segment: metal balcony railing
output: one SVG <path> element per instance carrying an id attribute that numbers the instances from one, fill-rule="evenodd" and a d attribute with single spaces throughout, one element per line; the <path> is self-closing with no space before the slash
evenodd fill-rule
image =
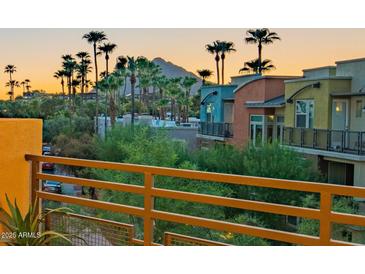
<path id="1" fill-rule="evenodd" d="M 233 124 L 231 123 L 216 123 L 204 122 L 200 122 L 198 132 L 199 134 L 204 135 L 220 137 L 227 138 L 232 138 L 233 136 Z"/>
<path id="2" fill-rule="evenodd" d="M 331 238 L 332 223 L 360 226 L 365 226 L 365 216 L 332 212 L 332 196 L 339 195 L 365 198 L 365 188 L 307 182 L 274 179 L 215 173 L 159 167 L 58 157 L 30 155 L 26 155 L 26 160 L 31 161 L 32 200 L 39 199 L 46 201 L 53 201 L 126 214 L 143 219 L 143 239 L 136 239 L 132 225 L 122 224 L 112 221 L 80 216 L 75 214 L 51 217 L 47 222 L 48 227 L 52 229 L 59 227 L 69 227 L 67 232 L 74 232 L 81 228 L 81 236 L 92 243 L 138 245 L 161 245 L 154 242 L 154 230 L 155 222 L 159 220 L 232 233 L 243 234 L 283 242 L 302 245 L 354 245 L 352 243 L 335 240 Z M 160 198 L 185 201 L 215 206 L 219 206 L 261 212 L 319 220 L 319 236 L 312 236 L 279 230 L 189 215 L 189 212 L 183 214 L 173 213 L 173 209 L 166 211 L 157 210 L 154 205 L 155 200 Z M 320 195 L 320 209 L 307 208 L 267 202 L 248 200 L 190 192 L 178 191 L 154 186 L 155 177 L 168 177 L 204 181 L 242 186 L 249 186 L 316 193 Z M 142 207 L 133 206 L 103 201 L 46 192 L 42 190 L 42 180 L 49 180 L 101 189 L 132 193 L 142 196 L 144 202 Z M 125 183 L 119 183 L 42 173 L 40 169 L 41 162 L 48 162 L 66 166 L 103 169 L 142 174 L 144 179 L 144 185 L 136 185 Z M 227 245 L 223 243 L 216 243 L 205 239 L 195 238 L 190 236 L 171 233 L 165 231 L 164 245 Z"/>
<path id="3" fill-rule="evenodd" d="M 365 155 L 365 132 L 355 131 L 323 129 L 300 128 L 284 127 L 284 134 L 282 142 L 285 145 L 323 150 L 343 153 L 359 155 Z"/>

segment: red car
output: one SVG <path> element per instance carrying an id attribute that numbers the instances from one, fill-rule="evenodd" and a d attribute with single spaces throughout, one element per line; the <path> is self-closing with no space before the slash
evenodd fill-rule
<path id="1" fill-rule="evenodd" d="M 55 164 L 53 163 L 43 162 L 42 165 L 42 170 L 54 170 Z M 43 155 L 47 156 L 50 155 L 50 152 L 43 152 Z"/>
<path id="2" fill-rule="evenodd" d="M 46 162 L 42 163 L 42 170 L 54 170 L 55 165 L 53 164 L 55 163 L 51 163 Z"/>

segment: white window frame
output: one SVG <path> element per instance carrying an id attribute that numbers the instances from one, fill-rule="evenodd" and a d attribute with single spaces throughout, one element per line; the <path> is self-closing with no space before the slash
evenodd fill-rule
<path id="1" fill-rule="evenodd" d="M 306 117 L 305 127 L 301 127 L 304 128 L 309 128 L 310 124 L 310 115 L 309 111 L 310 107 L 309 107 L 312 102 L 313 107 L 312 120 L 312 129 L 314 126 L 314 111 L 315 107 L 314 100 L 312 99 L 301 99 L 295 101 L 294 111 L 295 117 L 295 127 L 298 127 L 297 122 L 297 115 L 305 115 Z M 297 103 L 300 102 L 305 102 L 306 104 L 306 109 L 308 112 L 304 114 L 301 114 L 297 113 Z"/>

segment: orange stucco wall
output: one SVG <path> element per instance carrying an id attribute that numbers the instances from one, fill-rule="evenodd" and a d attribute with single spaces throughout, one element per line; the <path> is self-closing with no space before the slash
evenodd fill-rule
<path id="1" fill-rule="evenodd" d="M 267 109 L 261 108 L 246 108 L 244 104 L 248 101 L 265 101 L 279 96 L 284 95 L 284 82 L 285 78 L 264 78 L 253 81 L 245 85 L 241 88 L 235 92 L 233 127 L 234 136 L 229 142 L 239 147 L 245 146 L 250 139 L 250 115 L 252 114 L 271 115 L 275 114 L 275 110 L 272 108 Z"/>
<path id="2" fill-rule="evenodd" d="M 23 212 L 27 210 L 30 202 L 30 164 L 25 160 L 24 155 L 28 153 L 41 155 L 42 149 L 42 120 L 38 119 L 6 119 L 0 118 L 0 206 L 6 206 L 5 194 L 6 192 L 12 201 L 16 198 L 19 206 Z"/>

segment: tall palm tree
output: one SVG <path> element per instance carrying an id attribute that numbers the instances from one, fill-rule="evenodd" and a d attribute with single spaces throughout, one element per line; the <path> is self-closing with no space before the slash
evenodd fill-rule
<path id="1" fill-rule="evenodd" d="M 119 56 L 117 59 L 116 65 L 115 68 L 117 70 L 126 72 L 126 67 L 128 63 L 128 59 L 127 58 L 123 56 Z M 128 73 L 124 73 L 124 83 L 123 96 L 125 99 L 126 94 L 127 82 Z"/>
<path id="2" fill-rule="evenodd" d="M 185 122 L 189 122 L 189 106 L 190 102 L 191 90 L 192 86 L 197 82 L 197 79 L 193 77 L 184 77 L 181 84 L 185 91 L 183 98 L 184 98 L 183 103 L 184 101 L 183 112 L 183 121 Z"/>
<path id="3" fill-rule="evenodd" d="M 72 88 L 72 83 L 74 79 L 74 72 L 76 68 L 77 64 L 74 58 L 69 54 L 65 55 L 63 55 L 62 58 L 64 60 L 62 64 L 63 65 L 63 69 L 67 78 L 68 94 L 69 98 L 71 98 Z"/>
<path id="4" fill-rule="evenodd" d="M 92 71 L 91 70 L 90 66 L 91 62 L 89 53 L 84 51 L 83 51 L 76 53 L 76 58 L 77 56 L 80 60 L 80 61 L 77 65 L 76 69 L 78 73 L 78 77 L 81 81 L 80 85 L 81 89 L 81 94 L 83 94 L 85 90 L 85 83 L 87 80 L 87 74 Z"/>
<path id="5" fill-rule="evenodd" d="M 7 82 L 11 85 L 9 86 L 10 88 L 10 100 L 13 100 L 14 98 L 14 86 L 12 84 L 16 83 L 14 81 L 13 83 L 12 74 L 16 72 L 16 68 L 15 65 L 7 65 L 4 70 L 4 72 L 9 74 L 9 82 Z"/>
<path id="6" fill-rule="evenodd" d="M 85 34 L 84 34 L 82 38 L 87 40 L 88 43 L 93 45 L 94 58 L 95 78 L 95 85 L 96 105 L 96 117 L 98 117 L 98 107 L 99 103 L 98 94 L 98 75 L 97 56 L 97 46 L 102 42 L 106 40 L 107 40 L 106 34 L 102 31 L 90 31 L 89 33 Z M 95 129 L 97 133 L 98 127 L 98 123 L 96 123 L 96 127 Z"/>
<path id="7" fill-rule="evenodd" d="M 260 63 L 258 59 L 255 59 L 244 63 L 244 67 L 239 70 L 240 73 L 243 72 L 259 74 L 259 72 L 261 68 L 261 73 L 275 69 L 275 66 L 273 65 L 271 60 L 267 59 L 264 60 Z"/>
<path id="8" fill-rule="evenodd" d="M 61 85 L 63 97 L 65 95 L 64 88 L 64 81 L 65 71 L 63 70 L 59 70 L 55 72 L 53 76 L 57 79 L 61 79 Z"/>
<path id="9" fill-rule="evenodd" d="M 217 73 L 217 83 L 219 86 L 220 82 L 219 63 L 220 59 L 221 47 L 220 42 L 221 41 L 217 40 L 212 43 L 213 44 L 208 44 L 205 46 L 207 51 L 215 56 L 216 67 Z"/>
<path id="10" fill-rule="evenodd" d="M 127 68 L 128 68 L 129 73 L 130 77 L 131 89 L 131 123 L 132 127 L 134 126 L 134 122 L 135 104 L 135 94 L 136 74 L 137 69 L 136 65 L 136 61 L 134 57 L 127 56 L 128 64 Z"/>
<path id="11" fill-rule="evenodd" d="M 237 50 L 234 47 L 234 43 L 232 42 L 222 41 L 218 43 L 221 51 L 221 55 L 222 67 L 222 83 L 224 86 L 224 64 L 225 58 L 227 53 L 235 52 Z"/>
<path id="12" fill-rule="evenodd" d="M 109 54 L 113 52 L 117 47 L 117 45 L 112 43 L 105 43 L 97 48 L 100 50 L 103 54 L 104 52 L 106 63 L 106 76 L 110 75 L 109 74 L 109 58 L 110 58 Z"/>
<path id="13" fill-rule="evenodd" d="M 198 75 L 202 78 L 202 83 L 204 86 L 206 82 L 206 78 L 207 79 L 213 75 L 213 72 L 211 70 L 207 69 L 200 69 L 202 70 L 197 70 Z"/>
<path id="14" fill-rule="evenodd" d="M 246 33 L 247 36 L 245 38 L 246 43 L 251 44 L 257 44 L 258 46 L 258 73 L 262 73 L 262 46 L 274 43 L 274 41 L 278 40 L 282 40 L 281 39 L 276 32 L 272 32 L 267 28 L 264 28 L 260 29 L 249 29 Z"/>

